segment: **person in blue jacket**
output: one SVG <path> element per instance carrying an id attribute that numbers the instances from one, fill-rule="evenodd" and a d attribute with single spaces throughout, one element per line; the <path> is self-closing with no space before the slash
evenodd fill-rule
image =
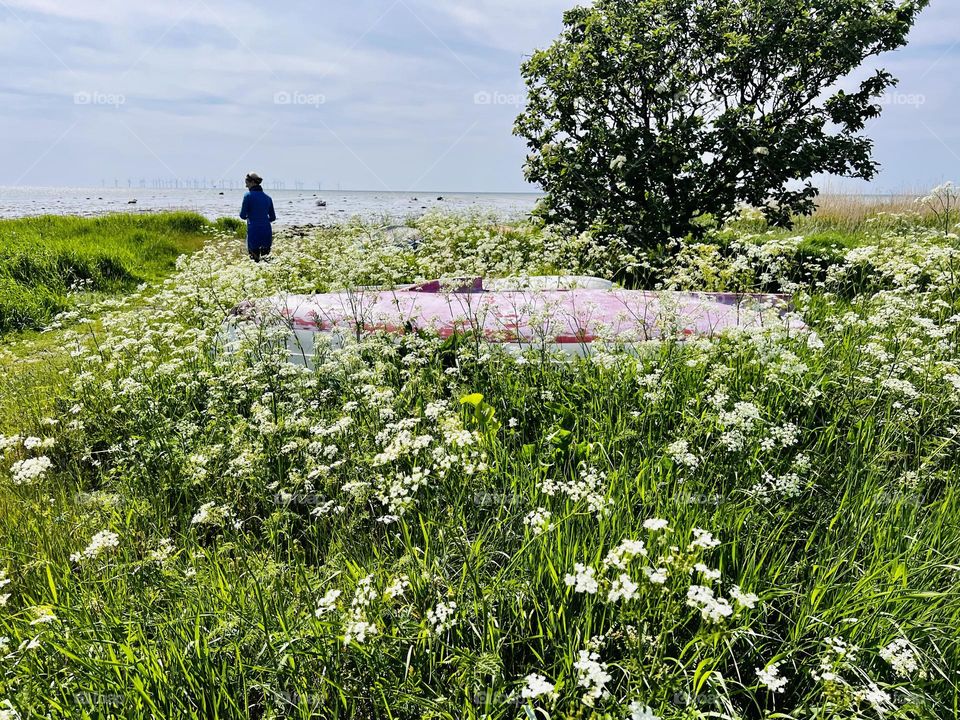
<path id="1" fill-rule="evenodd" d="M 244 197 L 240 214 L 240 218 L 247 221 L 247 246 L 251 259 L 257 262 L 270 254 L 272 247 L 272 223 L 277 220 L 272 199 L 263 190 L 262 185 L 263 179 L 256 173 L 251 173 L 246 176 L 245 183 L 248 191 Z"/>

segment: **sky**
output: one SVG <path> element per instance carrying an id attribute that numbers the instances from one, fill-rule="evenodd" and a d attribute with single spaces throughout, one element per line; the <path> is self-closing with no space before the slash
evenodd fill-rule
<path id="1" fill-rule="evenodd" d="M 239 183 L 253 169 L 272 182 L 357 190 L 497 192 L 536 191 L 522 179 L 525 143 L 510 132 L 525 98 L 519 67 L 534 49 L 547 46 L 562 30 L 562 15 L 576 0 L 286 0 L 280 4 L 243 0 L 0 0 L 0 121 L 6 186 L 95 186 L 172 180 Z M 923 190 L 946 180 L 960 180 L 960 2 L 934 0 L 913 31 L 908 47 L 874 61 L 901 79 L 899 87 L 884 99 L 885 115 L 867 126 L 883 171 L 872 184 L 823 177 L 821 185 L 835 191 L 886 193 Z"/>

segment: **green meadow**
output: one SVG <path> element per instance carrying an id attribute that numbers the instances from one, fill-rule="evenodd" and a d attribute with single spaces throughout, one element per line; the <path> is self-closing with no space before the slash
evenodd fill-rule
<path id="1" fill-rule="evenodd" d="M 0 718 L 289 718 L 603 720 L 947 718 L 960 714 L 960 488 L 956 458 L 960 449 L 960 240 L 919 215 L 873 211 L 865 219 L 819 218 L 786 233 L 747 217 L 700 240 L 680 241 L 667 252 L 624 257 L 532 222 L 432 215 L 411 222 L 422 240 L 415 249 L 360 221 L 318 231 L 280 235 L 271 264 L 253 264 L 234 235 L 207 231 L 188 217 L 109 219 L 111 254 L 128 279 L 98 286 L 98 294 L 148 284 L 126 308 L 96 302 L 88 323 L 70 323 L 36 338 L 45 348 L 28 373 L 12 364 L 3 385 L 0 487 Z M 250 325 L 227 351 L 222 330 L 227 312 L 243 299 L 453 276 L 499 277 L 560 272 L 618 276 L 653 289 L 787 292 L 805 326 L 600 349 L 576 361 L 536 351 L 521 356 L 467 337 L 444 340 L 424 333 L 319 346 L 311 369 L 290 362 L 283 324 Z M 87 221 L 66 221 L 71 241 L 44 240 L 48 247 L 104 249 Z M 135 253 L 151 242 L 162 249 L 144 270 Z M 178 249 L 192 250 L 170 271 Z M 156 238 L 136 224 L 155 222 Z"/>
<path id="2" fill-rule="evenodd" d="M 173 270 L 177 256 L 201 247 L 211 225 L 203 217 L 192 213 L 179 212 L 160 214 L 119 214 L 96 218 L 49 216 L 0 221 L 0 334 L 16 330 L 34 330 L 43 327 L 58 313 L 81 304 L 92 295 L 103 296 L 131 292 L 138 284 L 154 281 Z"/>

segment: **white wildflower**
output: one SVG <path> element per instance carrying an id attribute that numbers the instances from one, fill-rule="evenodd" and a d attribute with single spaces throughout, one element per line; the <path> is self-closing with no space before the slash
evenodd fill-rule
<path id="1" fill-rule="evenodd" d="M 225 522 L 233 517 L 233 513 L 230 507 L 227 505 L 218 506 L 215 502 L 211 501 L 201 506 L 191 520 L 191 524 L 198 525 L 223 526 Z"/>
<path id="2" fill-rule="evenodd" d="M 607 598 L 609 602 L 613 603 L 622 600 L 628 601 L 636 598 L 639 587 L 628 574 L 622 573 L 613 582 Z"/>
<path id="3" fill-rule="evenodd" d="M 436 634 L 440 635 L 449 630 L 455 625 L 455 615 L 457 604 L 452 601 L 448 603 L 440 602 L 436 607 L 428 612 L 427 619 Z"/>
<path id="4" fill-rule="evenodd" d="M 693 528 L 694 539 L 689 545 L 689 550 L 692 551 L 696 549 L 709 549 L 720 545 L 720 542 L 714 538 L 712 534 L 699 528 Z"/>
<path id="5" fill-rule="evenodd" d="M 344 645 L 348 646 L 353 643 L 361 644 L 365 642 L 367 638 L 376 635 L 378 631 L 376 625 L 368 622 L 364 619 L 359 617 L 352 617 L 345 625 Z"/>
<path id="6" fill-rule="evenodd" d="M 666 582 L 668 575 L 667 569 L 661 568 L 654 569 L 649 567 L 643 567 L 643 573 L 652 584 L 662 585 Z"/>
<path id="7" fill-rule="evenodd" d="M 750 609 L 754 609 L 759 599 L 755 594 L 743 592 L 739 586 L 733 586 L 729 593 L 732 599 L 740 606 Z"/>
<path id="8" fill-rule="evenodd" d="M 604 562 L 605 567 L 615 567 L 621 569 L 625 568 L 626 564 L 638 556 L 647 556 L 647 550 L 642 540 L 624 540 L 618 547 L 608 552 Z"/>
<path id="9" fill-rule="evenodd" d="M 13 464 L 11 468 L 11 473 L 14 484 L 19 485 L 29 484 L 43 477 L 52 467 L 52 462 L 46 455 L 34 458 L 30 458 L 18 461 Z"/>
<path id="10" fill-rule="evenodd" d="M 869 703 L 878 714 L 884 714 L 891 709 L 893 705 L 892 700 L 889 694 L 881 689 L 874 683 L 870 682 L 868 686 L 854 691 L 854 696 L 860 701 Z"/>
<path id="11" fill-rule="evenodd" d="M 715 596 L 714 592 L 711 588 L 703 586 L 692 586 L 688 589 L 687 598 L 687 605 L 699 609 L 704 620 L 711 622 L 718 623 L 733 614 L 733 609 L 725 598 Z"/>
<path id="12" fill-rule="evenodd" d="M 319 618 L 336 610 L 336 605 L 337 601 L 342 594 L 342 591 L 336 589 L 332 589 L 327 592 L 323 598 L 319 601 L 318 606 L 315 612 L 315 616 Z"/>
<path id="13" fill-rule="evenodd" d="M 534 535 L 541 535 L 550 530 L 552 514 L 547 510 L 543 508 L 538 508 L 527 515 L 524 520 L 524 524 L 530 528 Z"/>
<path id="14" fill-rule="evenodd" d="M 576 593 L 581 593 L 594 594 L 599 590 L 599 585 L 595 576 L 596 572 L 594 568 L 585 566 L 584 564 L 576 563 L 574 574 L 566 574 L 564 582 L 569 587 L 574 587 Z"/>
<path id="15" fill-rule="evenodd" d="M 628 720 L 662 720 L 659 716 L 655 714 L 649 706 L 643 705 L 638 701 L 633 701 L 629 707 L 630 715 Z"/>
<path id="16" fill-rule="evenodd" d="M 596 701 L 608 697 L 610 692 L 605 687 L 613 677 L 607 672 L 607 666 L 599 661 L 599 654 L 582 649 L 579 653 L 579 659 L 574 664 L 578 677 L 578 686 L 587 690 L 580 700 L 589 707 L 594 707 Z"/>
<path id="17" fill-rule="evenodd" d="M 396 599 L 403 596 L 410 585 L 408 575 L 402 575 L 394 580 L 384 591 L 386 596 L 390 599 Z"/>
<path id="18" fill-rule="evenodd" d="M 20 720 L 21 717 L 18 711 L 15 709 L 10 700 L 5 700 L 0 703 L 0 720 Z"/>
<path id="19" fill-rule="evenodd" d="M 667 448 L 667 453 L 675 464 L 692 469 L 697 468 L 700 463 L 700 458 L 690 452 L 688 441 L 681 439 L 669 444 Z"/>
<path id="20" fill-rule="evenodd" d="M 706 565 L 702 563 L 698 563 L 694 566 L 693 570 L 700 573 L 708 580 L 718 580 L 721 576 L 721 572 L 710 568 Z"/>
<path id="21" fill-rule="evenodd" d="M 159 541 L 156 549 L 152 550 L 148 555 L 148 560 L 155 562 L 162 563 L 166 561 L 172 556 L 175 551 L 175 546 L 172 539 L 166 538 Z"/>
<path id="22" fill-rule="evenodd" d="M 112 550 L 119 546 L 119 535 L 109 531 L 101 531 L 94 536 L 86 549 L 79 553 L 75 553 L 71 555 L 71 562 L 81 562 L 87 560 L 94 560 L 102 554 Z"/>
<path id="23" fill-rule="evenodd" d="M 880 651 L 880 657 L 887 662 L 898 676 L 907 679 L 917 676 L 921 678 L 925 677 L 925 673 L 920 667 L 915 650 L 907 639 L 899 639 L 890 643 Z"/>
<path id="24" fill-rule="evenodd" d="M 657 518 L 650 518 L 643 523 L 643 527 L 650 532 L 657 532 L 669 529 L 669 522 L 665 520 Z"/>
<path id="25" fill-rule="evenodd" d="M 55 614 L 48 610 L 43 610 L 36 618 L 29 623 L 30 626 L 34 626 L 44 624 L 50 624 L 58 622 L 58 618 Z"/>
<path id="26" fill-rule="evenodd" d="M 783 693 L 785 688 L 788 683 L 787 679 L 779 675 L 779 668 L 781 663 L 777 662 L 769 665 L 765 669 L 757 668 L 756 670 L 758 681 L 772 692 Z"/>
<path id="27" fill-rule="evenodd" d="M 521 697 L 525 699 L 534 699 L 542 696 L 546 696 L 552 698 L 556 696 L 555 691 L 555 685 L 551 683 L 543 676 L 535 673 L 530 673 L 525 679 L 526 685 L 521 691 Z"/>

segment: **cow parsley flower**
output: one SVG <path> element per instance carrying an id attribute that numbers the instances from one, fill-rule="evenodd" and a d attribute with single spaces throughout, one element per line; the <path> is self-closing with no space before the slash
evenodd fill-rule
<path id="1" fill-rule="evenodd" d="M 718 580 L 721 576 L 721 572 L 718 570 L 712 569 L 703 563 L 698 563 L 694 566 L 693 570 L 700 573 L 708 580 Z"/>
<path id="2" fill-rule="evenodd" d="M 739 605 L 748 609 L 754 609 L 759 599 L 755 594 L 743 592 L 739 586 L 733 586 L 729 593 L 731 598 Z"/>
<path id="3" fill-rule="evenodd" d="M 176 549 L 172 539 L 164 538 L 159 541 L 156 548 L 148 554 L 147 559 L 153 562 L 162 563 L 167 561 L 172 556 Z"/>
<path id="4" fill-rule="evenodd" d="M 59 618 L 50 610 L 47 608 L 41 608 L 38 615 L 28 624 L 31 626 L 51 624 L 58 622 Z"/>
<path id="5" fill-rule="evenodd" d="M 757 676 L 760 683 L 765 686 L 772 692 L 783 693 L 788 682 L 787 679 L 779 675 L 779 668 L 781 663 L 777 662 L 770 665 L 763 669 L 759 668 L 756 669 Z"/>
<path id="6" fill-rule="evenodd" d="M 202 505 L 195 514 L 191 520 L 191 524 L 196 525 L 207 525 L 217 527 L 221 527 L 229 520 L 233 518 L 233 512 L 229 505 L 217 505 L 215 501 L 211 501 Z"/>
<path id="7" fill-rule="evenodd" d="M 427 619 L 433 630 L 437 635 L 441 635 L 445 632 L 453 628 L 455 624 L 455 614 L 457 607 L 456 603 L 452 601 L 448 603 L 440 602 L 436 607 L 428 612 Z"/>
<path id="8" fill-rule="evenodd" d="M 656 518 L 650 518 L 643 523 L 643 527 L 650 532 L 657 532 L 669 529 L 669 523 L 667 520 Z"/>
<path id="9" fill-rule="evenodd" d="M 926 674 L 920 667 L 915 650 L 907 639 L 899 639 L 890 643 L 880 651 L 880 657 L 887 662 L 898 676 L 907 679 L 917 676 L 923 678 Z"/>
<path id="10" fill-rule="evenodd" d="M 712 534 L 699 528 L 693 528 L 694 539 L 689 545 L 689 550 L 692 551 L 698 549 L 709 549 L 720 545 L 720 542 L 714 538 Z"/>
<path id="11" fill-rule="evenodd" d="M 23 440 L 23 447 L 28 450 L 43 449 L 52 449 L 56 444 L 56 438 L 46 438 L 28 437 Z"/>
<path id="12" fill-rule="evenodd" d="M 607 671 L 607 666 L 599 661 L 599 655 L 595 652 L 582 649 L 579 653 L 579 658 L 574 664 L 578 677 L 578 686 L 587 689 L 581 699 L 582 703 L 590 707 L 594 707 L 596 702 L 609 696 L 609 692 L 605 687 L 613 677 Z"/>
<path id="13" fill-rule="evenodd" d="M 585 502 L 591 513 L 597 516 L 608 515 L 611 510 L 613 501 L 606 497 L 606 473 L 581 463 L 579 470 L 579 477 L 575 480 L 557 480 L 550 478 L 545 479 L 540 486 L 541 491 L 552 497 L 561 494 L 566 495 L 573 502 Z"/>
<path id="14" fill-rule="evenodd" d="M 668 572 L 666 568 L 660 568 L 654 569 L 650 567 L 644 567 L 642 570 L 647 579 L 653 584 L 661 585 L 665 584 L 668 576 Z"/>
<path id="15" fill-rule="evenodd" d="M 565 583 L 568 587 L 573 587 L 576 593 L 594 594 L 599 590 L 599 585 L 595 576 L 596 572 L 594 568 L 588 567 L 581 563 L 576 563 L 574 574 L 567 574 L 564 579 Z"/>
<path id="16" fill-rule="evenodd" d="M 396 599 L 403 596 L 410 585 L 408 575 L 402 575 L 394 580 L 384 591 L 386 596 L 390 599 Z"/>
<path id="17" fill-rule="evenodd" d="M 347 622 L 345 626 L 344 645 L 348 646 L 353 643 L 361 644 L 365 642 L 367 638 L 376 635 L 378 630 L 375 624 L 367 622 L 363 617 L 354 617 Z"/>
<path id="18" fill-rule="evenodd" d="M 878 714 L 882 715 L 889 711 L 893 705 L 891 696 L 886 692 L 882 690 L 874 683 L 870 682 L 868 686 L 854 691 L 854 697 L 861 702 L 868 702 Z"/>
<path id="19" fill-rule="evenodd" d="M 327 592 L 323 598 L 319 601 L 318 606 L 315 612 L 315 616 L 319 618 L 336 610 L 336 605 L 338 598 L 342 595 L 342 591 L 336 589 L 332 589 Z"/>
<path id="20" fill-rule="evenodd" d="M 546 696 L 551 699 L 556 697 L 555 689 L 555 685 L 551 683 L 543 676 L 535 673 L 530 673 L 525 679 L 525 686 L 521 691 L 521 697 L 525 699 L 534 699 L 539 697 Z"/>
<path id="21" fill-rule="evenodd" d="M 71 562 L 81 562 L 87 560 L 93 560 L 106 552 L 111 551 L 119 546 L 119 535 L 109 531 L 102 531 L 94 536 L 86 549 L 79 553 L 75 553 L 71 555 Z"/>
<path id="22" fill-rule="evenodd" d="M 15 709 L 10 700 L 5 700 L 0 703 L 0 720 L 20 720 L 21 717 L 18 711 Z"/>
<path id="23" fill-rule="evenodd" d="M 678 465 L 691 469 L 696 469 L 700 463 L 699 457 L 690 452 L 688 441 L 681 439 L 668 445 L 667 452 L 671 459 Z"/>
<path id="24" fill-rule="evenodd" d="M 636 598 L 639 587 L 628 574 L 622 573 L 613 582 L 607 598 L 609 602 L 613 603 L 622 600 L 628 601 Z"/>
<path id="25" fill-rule="evenodd" d="M 604 561 L 606 567 L 615 567 L 623 570 L 629 562 L 638 556 L 647 556 L 647 550 L 643 541 L 639 540 L 628 540 L 621 541 L 619 546 L 613 550 L 609 551 Z"/>
<path id="26" fill-rule="evenodd" d="M 659 716 L 655 714 L 649 706 L 643 705 L 638 701 L 633 701 L 629 707 L 630 715 L 629 720 L 662 720 Z"/>
<path id="27" fill-rule="evenodd" d="M 550 530 L 552 514 L 547 510 L 543 508 L 538 508 L 527 515 L 524 520 L 524 524 L 530 528 L 534 535 L 539 536 Z"/>
<path id="28" fill-rule="evenodd" d="M 716 597 L 712 589 L 704 586 L 692 586 L 688 589 L 687 598 L 687 605 L 699 609 L 703 618 L 709 622 L 718 623 L 733 614 L 733 610 L 728 601 L 721 597 Z"/>
<path id="29" fill-rule="evenodd" d="M 52 467 L 52 461 L 46 456 L 25 459 L 15 462 L 11 467 L 12 480 L 15 485 L 26 485 L 41 479 Z"/>

